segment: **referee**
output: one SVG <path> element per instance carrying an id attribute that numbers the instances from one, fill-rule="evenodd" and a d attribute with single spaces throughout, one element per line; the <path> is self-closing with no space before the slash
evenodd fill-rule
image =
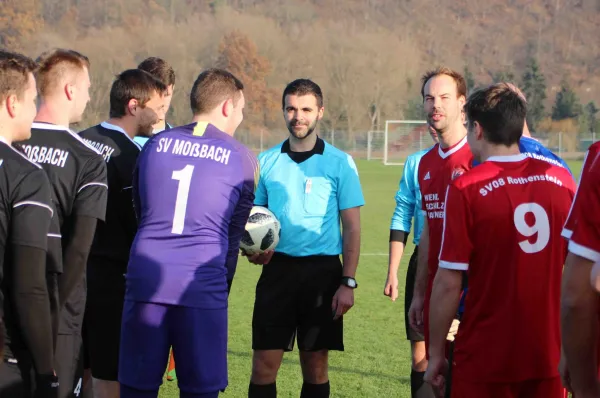
<path id="1" fill-rule="evenodd" d="M 0 170 L 0 312 L 3 340 L 3 362 L 0 366 L 0 398 L 56 397 L 58 393 L 58 380 L 54 371 L 54 355 L 52 323 L 46 275 L 46 254 L 48 247 L 48 235 L 54 210 L 51 198 L 51 185 L 43 169 L 11 146 L 13 142 L 29 138 L 31 125 L 36 113 L 36 85 L 33 73 L 36 68 L 34 61 L 22 55 L 4 51 L 0 51 Z"/>
<path id="2" fill-rule="evenodd" d="M 329 397 L 330 389 L 328 374 L 328 350 L 344 351 L 342 317 L 354 304 L 355 275 L 358 263 L 360 247 L 360 207 L 365 204 L 357 170 L 352 157 L 326 143 L 317 136 L 317 126 L 324 112 L 322 91 L 317 84 L 307 79 L 300 79 L 292 82 L 284 89 L 282 101 L 283 115 L 290 134 L 287 140 L 259 155 L 260 177 L 255 200 L 256 205 L 268 206 L 281 223 L 281 238 L 275 251 L 251 256 L 250 262 L 264 265 L 256 290 L 252 329 L 253 362 L 249 394 L 250 398 L 276 397 L 276 378 L 284 353 L 292 350 L 297 338 L 304 381 L 301 393 L 302 398 Z M 339 258 L 343 254 L 343 265 Z"/>
<path id="3" fill-rule="evenodd" d="M 423 334 L 410 327 L 408 319 L 408 314 L 412 298 L 417 265 L 419 242 L 424 220 L 424 215 L 421 209 L 421 196 L 418 179 L 418 166 L 423 155 L 432 148 L 428 148 L 412 154 L 407 158 L 397 192 L 395 197 L 396 205 L 391 221 L 389 251 L 388 273 L 383 295 L 389 296 L 393 302 L 398 298 L 398 270 L 410 231 L 413 218 L 414 218 L 414 234 L 413 241 L 415 248 L 410 258 L 405 285 L 405 326 L 407 338 L 411 343 L 412 362 L 411 367 L 411 398 L 427 398 L 434 397 L 432 387 L 423 381 L 427 364 Z M 437 134 L 431 126 L 427 125 L 429 133 L 434 142 L 438 142 Z"/>

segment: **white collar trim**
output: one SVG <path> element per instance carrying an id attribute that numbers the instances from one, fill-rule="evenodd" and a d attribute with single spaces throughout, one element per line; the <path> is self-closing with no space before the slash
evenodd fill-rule
<path id="1" fill-rule="evenodd" d="M 528 157 L 524 154 L 515 154 L 517 155 L 496 156 L 489 157 L 487 160 L 489 161 L 498 162 L 518 162 L 526 159 Z"/>
<path id="2" fill-rule="evenodd" d="M 438 150 L 439 156 L 443 159 L 447 158 L 448 157 L 462 148 L 467 142 L 467 137 L 465 136 L 462 140 L 457 143 L 453 148 L 446 152 L 443 151 L 441 145 L 438 144 Z"/>
<path id="3" fill-rule="evenodd" d="M 137 148 L 141 150 L 141 146 L 136 142 L 127 134 L 125 130 L 120 127 L 107 122 L 106 120 L 99 125 L 104 128 L 120 132 L 127 137 L 127 139 L 134 144 Z"/>
<path id="4" fill-rule="evenodd" d="M 86 146 L 89 149 L 93 151 L 99 155 L 102 155 L 98 150 L 89 144 L 78 135 L 69 128 L 61 125 L 57 125 L 49 123 L 34 122 L 32 125 L 32 129 L 52 130 L 55 131 L 62 131 L 66 132 Z"/>

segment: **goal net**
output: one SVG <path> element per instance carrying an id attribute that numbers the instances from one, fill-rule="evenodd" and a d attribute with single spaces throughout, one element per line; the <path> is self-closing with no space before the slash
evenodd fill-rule
<path id="1" fill-rule="evenodd" d="M 367 160 L 379 160 L 383 159 L 384 155 L 384 141 L 385 131 L 381 130 L 372 130 L 367 132 Z"/>
<path id="2" fill-rule="evenodd" d="M 429 134 L 425 120 L 386 120 L 384 134 L 384 140 L 383 163 L 386 165 L 404 165 L 405 160 L 410 154 L 429 147 L 434 144 Z"/>

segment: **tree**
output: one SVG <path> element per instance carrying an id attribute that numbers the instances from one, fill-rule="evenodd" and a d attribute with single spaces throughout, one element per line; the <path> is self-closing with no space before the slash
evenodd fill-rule
<path id="1" fill-rule="evenodd" d="M 507 82 L 513 82 L 515 81 L 515 77 L 514 73 L 510 70 L 506 71 L 500 71 L 495 73 L 492 77 L 492 79 L 494 83 Z"/>
<path id="2" fill-rule="evenodd" d="M 424 110 L 423 101 L 421 97 L 422 96 L 418 96 L 413 98 L 409 100 L 405 108 L 403 113 L 404 119 L 409 120 L 425 120 L 427 115 Z"/>
<path id="3" fill-rule="evenodd" d="M 545 116 L 545 107 L 544 102 L 546 98 L 546 84 L 544 76 L 535 57 L 531 57 L 527 65 L 524 73 L 522 77 L 522 85 L 521 89 L 525 96 L 528 103 L 527 124 L 532 131 L 535 131 L 538 124 Z"/>
<path id="4" fill-rule="evenodd" d="M 216 67 L 228 70 L 243 82 L 248 117 L 247 121 L 248 127 L 263 128 L 272 121 L 277 113 L 277 104 L 275 91 L 267 86 L 266 78 L 271 71 L 271 65 L 268 59 L 258 54 L 257 48 L 253 41 L 238 30 L 234 30 L 224 35 L 219 46 Z"/>
<path id="5" fill-rule="evenodd" d="M 580 132 L 591 133 L 597 132 L 598 123 L 599 121 L 596 116 L 599 111 L 595 104 L 592 100 L 584 107 L 578 121 L 579 125 Z"/>
<path id="6" fill-rule="evenodd" d="M 20 50 L 22 44 L 32 37 L 43 25 L 43 21 L 40 17 L 39 12 L 39 6 L 35 0 L 2 0 L 2 12 L 0 12 L 0 47 L 6 48 L 12 50 Z"/>
<path id="7" fill-rule="evenodd" d="M 467 95 L 469 95 L 475 88 L 475 80 L 473 75 L 468 66 L 469 65 L 465 65 L 464 70 L 464 78 L 466 83 L 467 89 Z"/>
<path id="8" fill-rule="evenodd" d="M 563 79 L 561 83 L 561 89 L 557 92 L 552 112 L 552 120 L 560 120 L 573 118 L 577 118 L 582 112 L 582 108 L 576 93 L 571 88 L 567 80 Z"/>

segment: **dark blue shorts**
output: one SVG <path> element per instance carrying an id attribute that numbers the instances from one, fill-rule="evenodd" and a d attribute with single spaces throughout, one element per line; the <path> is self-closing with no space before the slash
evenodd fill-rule
<path id="1" fill-rule="evenodd" d="M 228 384 L 227 363 L 227 308 L 219 309 L 203 309 L 129 301 L 125 301 L 122 320 L 119 365 L 119 382 L 128 387 L 143 391 L 158 391 L 168 364 L 170 346 L 172 346 L 177 369 L 177 378 L 179 389 L 186 394 L 203 394 L 225 390 Z"/>

